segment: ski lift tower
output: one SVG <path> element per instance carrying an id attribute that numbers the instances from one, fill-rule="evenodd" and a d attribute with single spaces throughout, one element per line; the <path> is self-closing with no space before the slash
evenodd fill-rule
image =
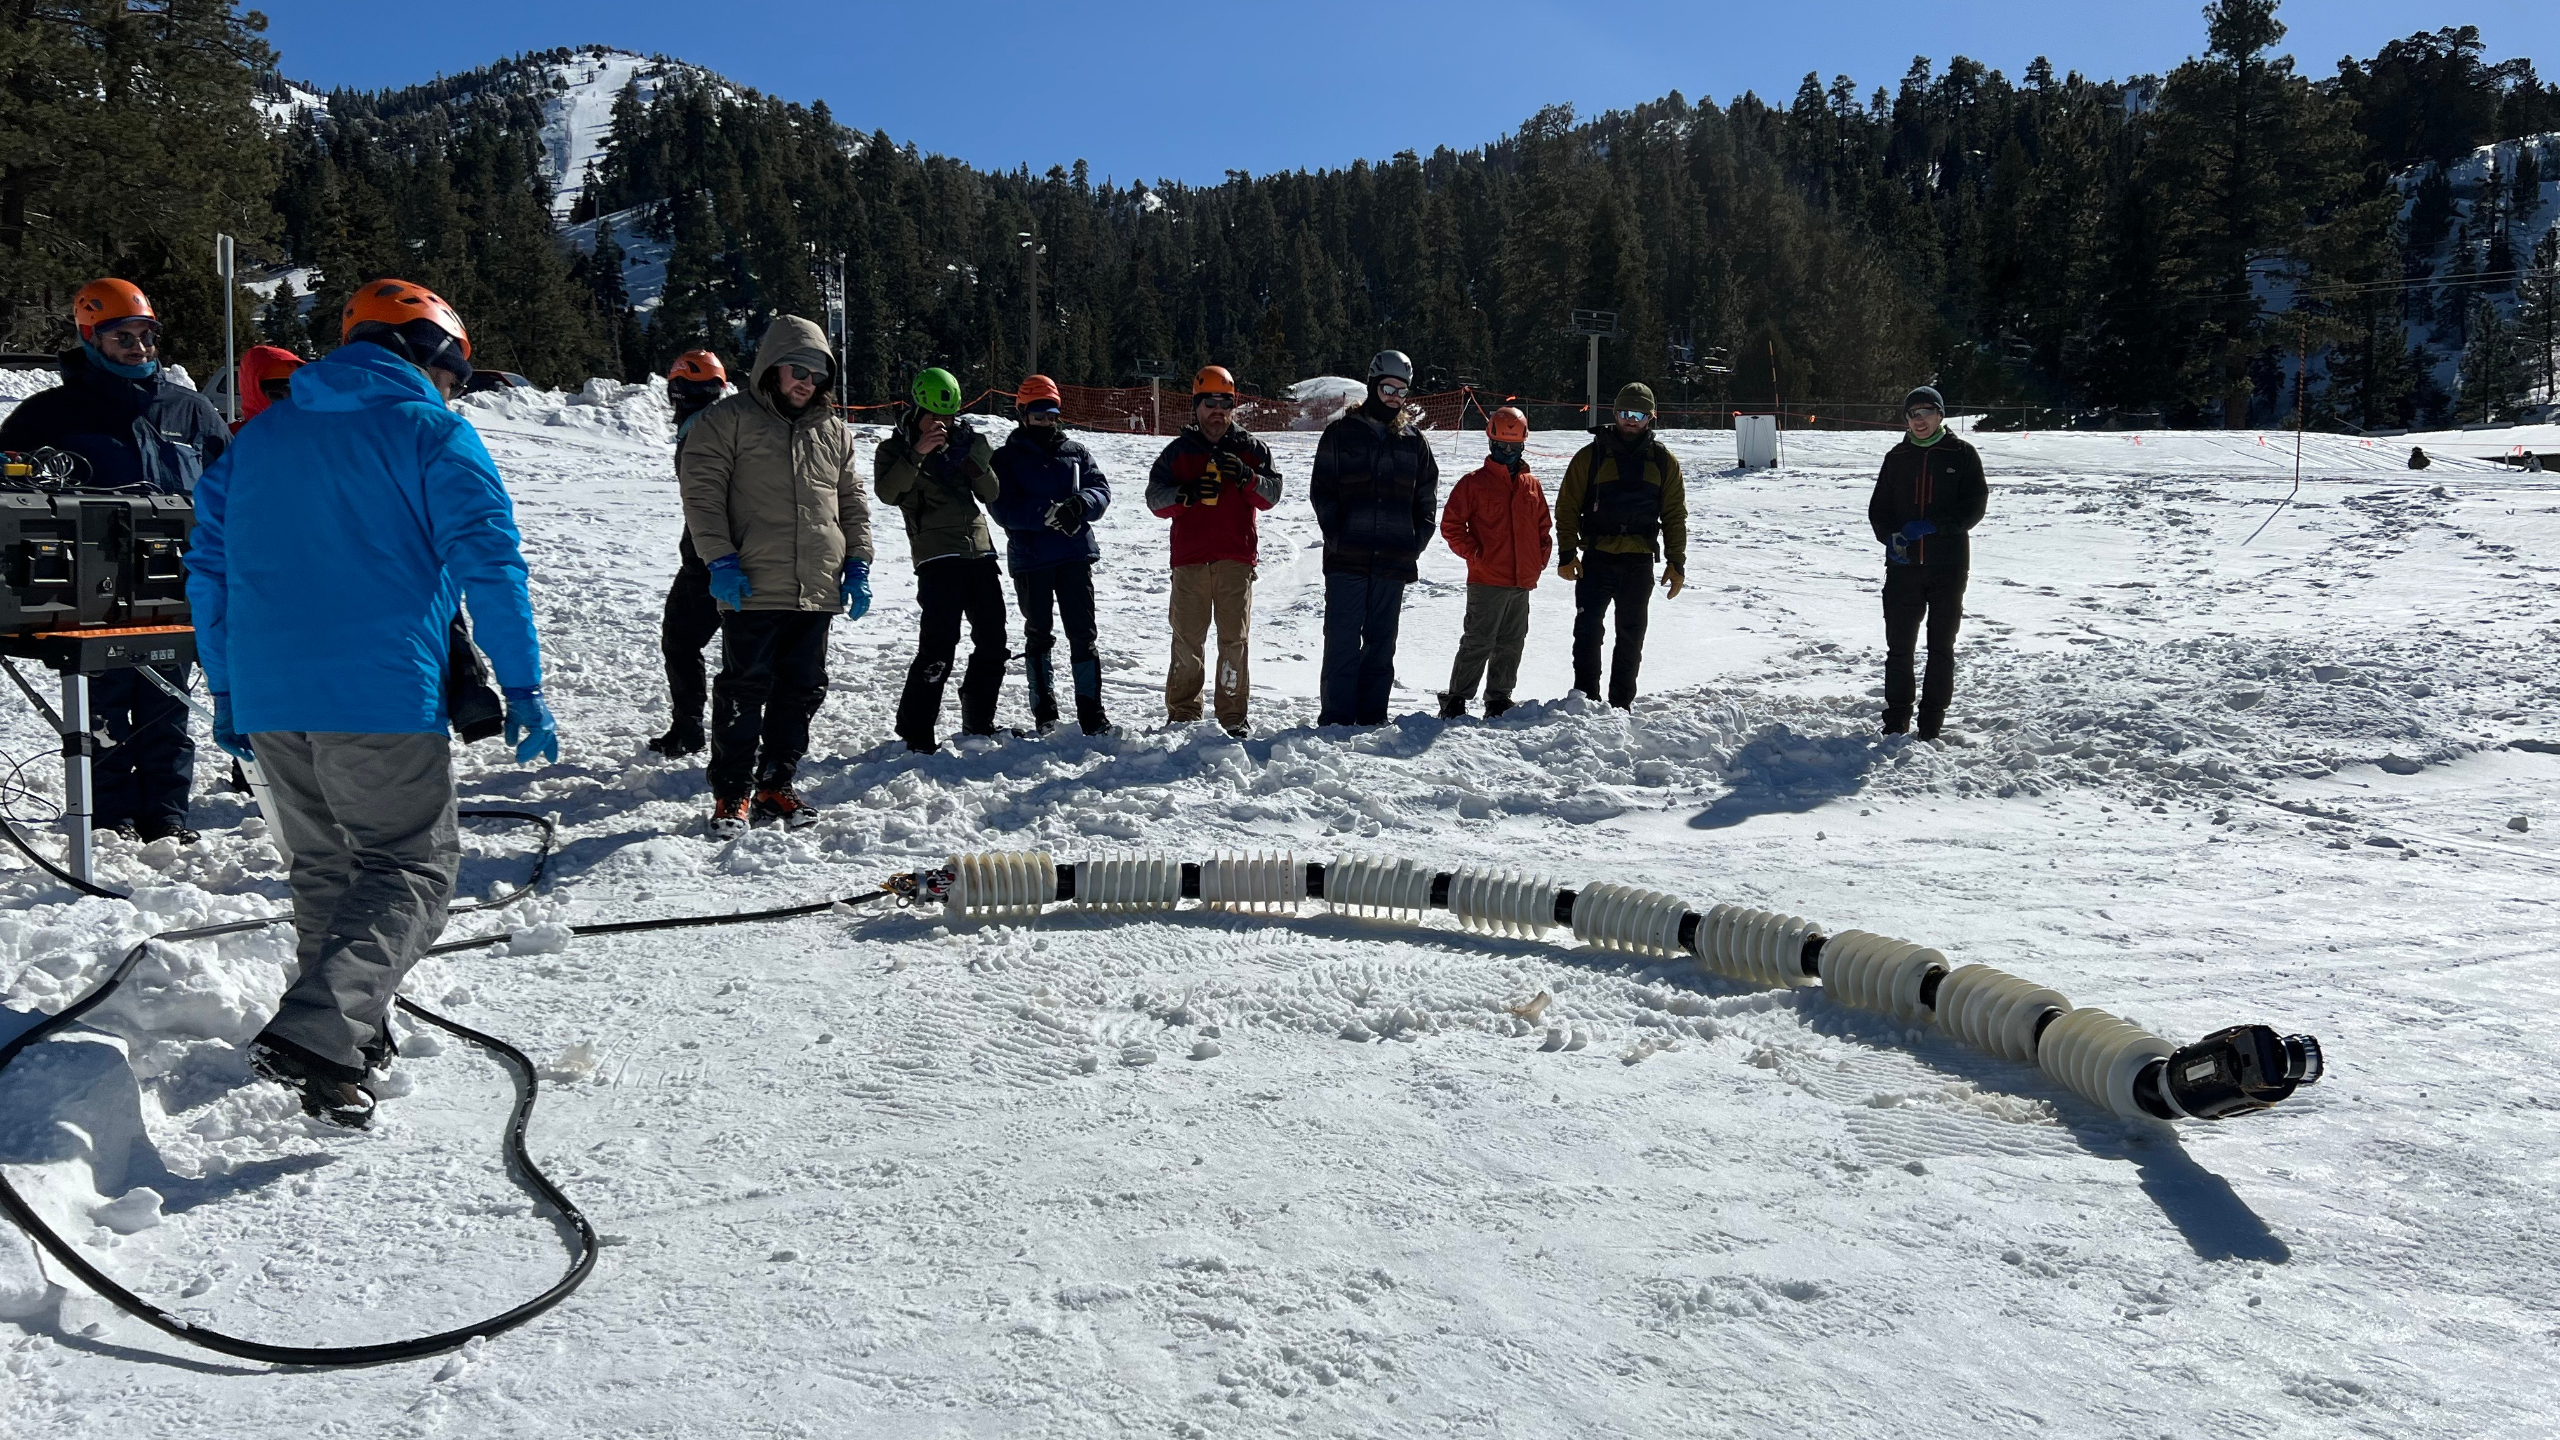
<path id="1" fill-rule="evenodd" d="M 1134 374 L 1149 381 L 1151 396 L 1151 435 L 1161 435 L 1161 380 L 1177 373 L 1173 362 L 1157 359 L 1142 359 L 1137 362 Z"/>
<path id="2" fill-rule="evenodd" d="M 1616 339 L 1620 336 L 1617 311 L 1571 310 L 1571 322 L 1566 333 L 1586 337 L 1589 342 L 1587 369 L 1588 412 L 1592 425 L 1601 424 L 1599 365 L 1600 343 L 1603 339 Z"/>

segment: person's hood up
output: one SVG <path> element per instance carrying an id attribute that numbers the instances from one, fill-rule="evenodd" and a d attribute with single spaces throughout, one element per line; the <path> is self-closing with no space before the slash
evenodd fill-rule
<path id="1" fill-rule="evenodd" d="M 240 412 L 243 420 L 257 417 L 270 403 L 262 388 L 267 381 L 292 374 L 305 363 L 299 356 L 284 348 L 268 345 L 251 347 L 241 358 L 237 379 Z"/>
<path id="2" fill-rule="evenodd" d="M 356 341 L 292 372 L 291 396 L 299 408 L 316 411 L 350 412 L 405 402 L 422 402 L 442 407 L 445 401 L 423 371 L 379 345 Z"/>
<path id="3" fill-rule="evenodd" d="M 775 318 L 758 343 L 747 389 L 755 395 L 758 403 L 780 414 L 766 383 L 767 374 L 796 353 L 806 351 L 827 358 L 829 380 L 819 387 L 818 396 L 828 395 L 836 383 L 838 367 L 824 331 L 813 321 L 786 313 Z"/>

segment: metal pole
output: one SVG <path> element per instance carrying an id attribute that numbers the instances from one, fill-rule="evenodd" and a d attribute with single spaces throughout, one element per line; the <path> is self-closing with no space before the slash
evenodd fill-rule
<path id="1" fill-rule="evenodd" d="M 228 397 L 229 421 L 236 426 L 240 418 L 240 402 L 234 318 L 235 282 L 236 273 L 233 237 L 220 233 L 217 237 L 217 268 L 223 283 L 226 342 L 226 373 L 225 386 Z"/>
<path id="2" fill-rule="evenodd" d="M 1161 399 L 1159 378 L 1150 376 L 1152 414 L 1150 436 L 1161 436 Z"/>
<path id="3" fill-rule="evenodd" d="M 1592 425 L 1603 425 L 1599 404 L 1599 358 L 1600 336 L 1594 332 L 1589 338 L 1587 372 L 1588 409 Z"/>
<path id="4" fill-rule="evenodd" d="M 62 746 L 65 768 L 63 821 L 67 839 L 66 869 L 83 882 L 93 879 L 94 855 L 93 759 L 97 738 L 92 734 L 89 675 L 71 670 L 62 677 Z"/>

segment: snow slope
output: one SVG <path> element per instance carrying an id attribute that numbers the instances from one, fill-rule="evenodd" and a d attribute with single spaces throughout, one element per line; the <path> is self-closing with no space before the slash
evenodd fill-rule
<path id="1" fill-rule="evenodd" d="M 2560 501 L 2544 483 L 2457 459 L 2414 477 L 2389 449 L 2315 436 L 2302 499 L 2244 545 L 2290 484 L 2290 454 L 2249 434 L 1980 436 L 1996 489 L 1977 547 L 1955 738 L 1935 745 L 1875 738 L 1877 558 L 1861 510 L 1879 441 L 1790 436 L 1788 470 L 1740 475 L 1725 435 L 1679 435 L 1698 533 L 1688 594 L 1656 605 L 1644 698 L 1629 716 L 1562 699 L 1569 602 L 1540 587 L 1520 710 L 1493 724 L 1422 717 L 1456 637 L 1463 570 L 1435 546 L 1408 603 L 1395 724 L 1349 736 L 1311 731 L 1322 576 L 1302 487 L 1314 436 L 1272 437 L 1292 489 L 1265 529 L 1251 739 L 1161 724 L 1163 526 L 1127 499 L 1104 520 L 1103 651 L 1120 737 L 974 744 L 917 760 L 886 739 L 914 613 L 902 536 L 885 523 L 872 618 L 838 628 L 806 789 L 828 818 L 804 835 L 702 841 L 699 771 L 641 750 L 663 718 L 654 633 L 676 525 L 658 392 L 605 385 L 473 404 L 522 507 L 566 757 L 536 772 L 465 753 L 466 796 L 557 811 L 565 844 L 546 896 L 496 924 L 696 912 L 845 893 L 960 848 L 1367 851 L 1622 881 L 1912 936 L 2187 1038 L 2246 1019 L 2322 1036 L 2334 1077 L 2273 1114 L 2176 1131 L 2104 1117 L 2035 1073 L 1836 1005 L 1571 947 L 1308 913 L 1290 922 L 1201 913 L 981 927 L 895 910 L 431 960 L 409 990 L 562 1066 L 534 1122 L 533 1147 L 608 1237 L 595 1279 L 559 1311 L 462 1356 L 366 1371 L 273 1374 L 188 1351 L 47 1280 L 0 1234 L 0 1434 L 1308 1435 L 2523 1434 L 2560 1403 L 2549 1360 L 2560 1267 L 2549 1223 L 2560 996 L 2550 982 L 2560 690 L 2550 673 Z M 348 1342 L 448 1324 L 532 1294 L 560 1252 L 496 1159 L 506 1081 L 484 1056 L 413 1035 L 378 1134 L 323 1136 L 244 1072 L 237 1049 L 282 989 L 289 945 L 272 930 L 160 956 L 92 1038 L 5 1080 L 0 1160 L 114 1274 L 206 1321 L 267 1339 Z M 0 869 L 0 998 L 55 1009 L 149 929 L 281 903 L 282 880 L 231 797 L 207 794 L 200 848 L 106 846 L 135 903 L 77 901 L 24 868 Z M 473 840 L 463 888 L 480 896 L 522 873 L 522 837 L 496 829 Z M 1510 1008 L 1544 991 L 1582 1048 L 1549 1053 Z M 50 740 L 11 709 L 0 742 L 43 792 Z M 1133 489 L 1151 444 L 1098 436 L 1096 452 Z M 1530 454 L 1552 485 L 1574 437 L 1540 434 Z"/>

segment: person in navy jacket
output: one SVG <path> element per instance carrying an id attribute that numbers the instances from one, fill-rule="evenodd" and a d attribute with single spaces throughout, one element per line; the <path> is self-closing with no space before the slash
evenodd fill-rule
<path id="1" fill-rule="evenodd" d="M 477 433 L 446 405 L 470 376 L 469 339 L 452 307 L 419 285 L 381 279 L 361 286 L 344 309 L 341 349 L 293 373 L 289 395 L 243 432 L 199 483 L 187 591 L 215 709 L 216 743 L 265 769 L 291 868 L 300 971 L 274 1017 L 250 1044 L 250 1064 L 262 1076 L 302 1090 L 305 1111 L 329 1123 L 363 1129 L 374 1111 L 368 1072 L 390 1062 L 388 1012 L 406 973 L 442 930 L 460 859 L 446 696 L 449 623 L 463 601 L 505 696 L 507 738 L 520 762 L 559 758 L 557 732 L 541 694 L 542 665 L 511 499 Z"/>
<path id="2" fill-rule="evenodd" d="M 1070 652 L 1070 670 L 1078 724 L 1085 735 L 1102 733 L 1109 725 L 1102 701 L 1092 569 L 1101 552 L 1093 527 L 1111 501 L 1108 479 L 1089 451 L 1064 433 L 1060 390 L 1051 378 L 1036 374 L 1025 379 L 1016 396 L 1022 421 L 992 459 L 1000 490 L 990 512 L 1007 533 L 1007 561 L 1025 623 L 1025 660 L 1035 726 L 1046 734 L 1060 719 L 1052 666 L 1056 624 L 1064 623 Z"/>
<path id="3" fill-rule="evenodd" d="M 160 322 L 143 292 L 127 280 L 101 279 L 81 288 L 72 304 L 82 343 L 61 356 L 62 384 L 28 397 L 0 423 L 0 451 L 57 449 L 79 457 L 75 485 L 188 494 L 228 442 L 228 430 L 209 400 L 165 371 L 158 358 Z M 96 676 L 91 683 L 91 722 L 111 743 L 96 758 L 93 770 L 95 824 L 147 841 L 168 837 L 190 844 L 198 837 L 186 826 L 195 755 L 185 705 L 130 667 Z M 151 668 L 181 691 L 190 684 L 190 668 L 184 664 Z"/>

